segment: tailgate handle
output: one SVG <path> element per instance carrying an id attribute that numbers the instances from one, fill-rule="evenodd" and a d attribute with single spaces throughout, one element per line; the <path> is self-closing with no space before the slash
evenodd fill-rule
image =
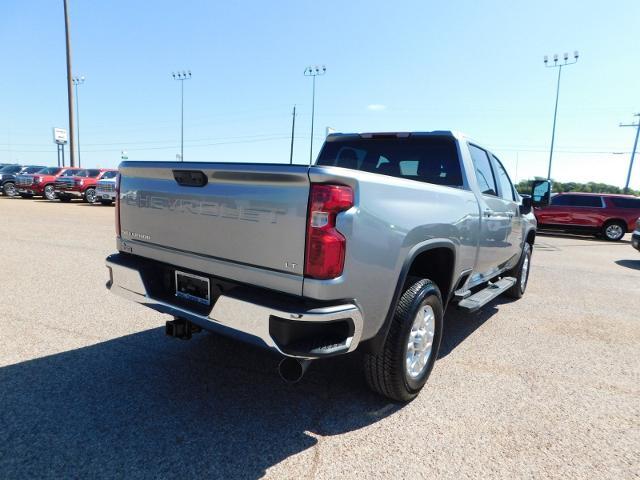
<path id="1" fill-rule="evenodd" d="M 202 171 L 192 170 L 173 170 L 174 178 L 178 184 L 182 186 L 195 187 L 202 187 L 207 185 L 208 181 L 207 177 Z"/>

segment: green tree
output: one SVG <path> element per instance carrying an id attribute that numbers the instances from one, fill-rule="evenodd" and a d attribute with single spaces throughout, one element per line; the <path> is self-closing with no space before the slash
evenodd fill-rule
<path id="1" fill-rule="evenodd" d="M 559 182 L 552 180 L 552 189 L 553 193 L 568 192 L 607 193 L 618 194 L 623 193 L 623 189 L 617 186 L 598 182 L 578 183 L 580 182 Z M 517 191 L 522 194 L 529 194 L 534 179 L 528 179 L 526 180 L 521 180 L 516 186 Z M 640 191 L 630 189 L 629 194 L 637 196 L 640 196 Z M 535 177 L 535 180 L 541 180 L 541 177 Z"/>

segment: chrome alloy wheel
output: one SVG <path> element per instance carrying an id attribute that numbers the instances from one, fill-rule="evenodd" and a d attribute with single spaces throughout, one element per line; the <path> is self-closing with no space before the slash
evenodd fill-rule
<path id="1" fill-rule="evenodd" d="M 94 203 L 96 199 L 96 194 L 95 189 L 90 188 L 89 190 L 88 188 L 85 194 L 86 201 L 89 203 Z"/>
<path id="2" fill-rule="evenodd" d="M 56 196 L 55 193 L 55 189 L 54 185 L 46 185 L 44 189 L 44 197 L 48 200 L 55 200 Z"/>
<path id="3" fill-rule="evenodd" d="M 624 235 L 622 227 L 619 225 L 614 223 L 614 224 L 609 225 L 605 230 L 605 232 L 606 236 L 610 239 L 616 240 L 620 238 Z"/>
<path id="4" fill-rule="evenodd" d="M 407 375 L 414 380 L 423 374 L 429 360 L 431 354 L 435 332 L 435 315 L 431 305 L 425 305 L 419 310 L 414 319 L 409 336 L 405 361 L 405 367 Z"/>
<path id="5" fill-rule="evenodd" d="M 531 254 L 527 253 L 524 258 L 521 270 L 520 282 L 520 286 L 521 292 L 525 291 L 528 279 L 528 274 L 530 259 L 530 255 Z"/>
<path id="6" fill-rule="evenodd" d="M 12 182 L 7 182 L 4 186 L 3 190 L 4 190 L 5 195 L 11 197 L 17 196 L 17 189 L 15 188 L 15 184 Z"/>

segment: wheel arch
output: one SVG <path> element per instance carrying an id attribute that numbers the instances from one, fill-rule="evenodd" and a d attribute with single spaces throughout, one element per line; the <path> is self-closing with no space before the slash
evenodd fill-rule
<path id="1" fill-rule="evenodd" d="M 446 306 L 454 291 L 456 260 L 456 247 L 453 241 L 446 239 L 431 239 L 416 245 L 410 250 L 403 264 L 386 317 L 379 331 L 375 336 L 363 343 L 363 349 L 370 352 L 376 352 L 381 349 L 389 332 L 393 316 L 408 279 L 412 277 L 428 278 L 438 286 L 442 296 L 443 310 L 446 310 Z"/>

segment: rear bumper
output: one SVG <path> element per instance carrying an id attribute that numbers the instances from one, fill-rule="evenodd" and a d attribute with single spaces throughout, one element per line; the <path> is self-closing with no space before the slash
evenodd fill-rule
<path id="1" fill-rule="evenodd" d="M 105 259 L 110 277 L 106 287 L 113 293 L 162 313 L 186 319 L 203 328 L 267 348 L 289 357 L 315 359 L 351 352 L 358 346 L 362 333 L 362 314 L 355 302 L 321 303 L 310 304 L 304 299 L 249 286 L 236 285 L 231 288 L 225 287 L 214 301 L 212 308 L 207 314 L 200 309 L 177 304 L 169 295 L 155 295 L 150 292 L 150 284 L 153 280 L 145 270 L 148 260 L 125 254 L 114 254 Z M 167 265 L 162 267 L 171 270 L 171 266 Z M 218 281 L 211 277 L 212 284 Z"/>
<path id="2" fill-rule="evenodd" d="M 636 249 L 640 251 L 640 230 L 635 230 L 632 234 L 632 246 Z"/>

